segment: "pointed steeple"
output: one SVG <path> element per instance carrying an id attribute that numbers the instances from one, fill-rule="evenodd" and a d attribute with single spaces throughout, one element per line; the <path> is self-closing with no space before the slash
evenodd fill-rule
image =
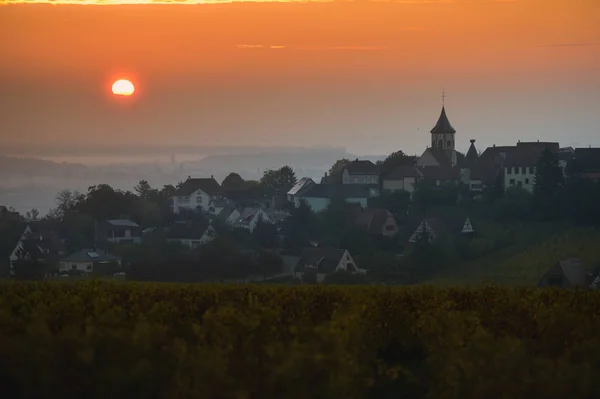
<path id="1" fill-rule="evenodd" d="M 464 164 L 468 166 L 472 166 L 478 158 L 479 157 L 476 149 L 474 144 L 476 140 L 472 139 L 470 141 L 471 144 L 465 158 Z"/>
<path id="2" fill-rule="evenodd" d="M 474 233 L 474 230 L 471 223 L 469 218 L 467 217 L 463 226 L 461 233 L 464 234 L 470 234 Z"/>
<path id="3" fill-rule="evenodd" d="M 442 134 L 449 133 L 453 134 L 457 132 L 452 126 L 449 121 L 446 114 L 445 107 L 443 105 L 440 116 L 436 124 L 430 133 L 435 134 Z"/>

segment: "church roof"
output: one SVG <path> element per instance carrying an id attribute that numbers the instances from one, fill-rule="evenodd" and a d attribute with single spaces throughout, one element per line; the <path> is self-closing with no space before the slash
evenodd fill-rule
<path id="1" fill-rule="evenodd" d="M 442 107 L 442 110 L 439 118 L 436 124 L 432 130 L 429 132 L 434 134 L 445 133 L 456 133 L 456 130 L 453 128 L 448 119 L 445 111 L 445 107 Z"/>
<path id="2" fill-rule="evenodd" d="M 479 157 L 476 149 L 474 144 L 476 140 L 471 140 L 471 144 L 464 160 L 464 164 L 468 166 L 472 166 L 478 158 Z"/>

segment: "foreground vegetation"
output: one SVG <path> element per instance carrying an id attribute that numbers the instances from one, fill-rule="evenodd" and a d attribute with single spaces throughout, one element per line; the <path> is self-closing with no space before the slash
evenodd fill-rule
<path id="1" fill-rule="evenodd" d="M 121 397 L 166 398 L 398 398 L 512 398 L 516 397 L 573 398 L 599 397 L 600 383 L 596 373 L 600 365 L 600 294 L 589 291 L 483 288 L 471 290 L 424 287 L 402 288 L 316 286 L 306 287 L 188 285 L 91 281 L 74 283 L 25 282 L 0 282 L 0 382 L 11 397 L 81 397 L 92 398 Z"/>

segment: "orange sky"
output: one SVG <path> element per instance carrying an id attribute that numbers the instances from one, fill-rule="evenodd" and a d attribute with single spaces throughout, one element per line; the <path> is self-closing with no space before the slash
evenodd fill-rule
<path id="1" fill-rule="evenodd" d="M 472 136 L 485 143 L 548 135 L 555 137 L 569 130 L 579 144 L 588 143 L 597 136 L 600 77 L 600 0 L 437 1 L 414 0 L 405 2 L 253 3 L 184 6 L 166 5 L 75 6 L 71 5 L 0 5 L 1 87 L 0 142 L 31 140 L 56 142 L 77 140 L 82 143 L 118 140 L 126 144 L 145 140 L 158 143 L 239 144 L 330 144 L 379 151 L 393 145 L 419 148 L 428 142 L 427 132 L 436 121 L 442 88 L 448 93 L 449 116 L 465 143 Z M 117 103 L 107 93 L 113 78 L 130 76 L 136 84 L 136 99 L 127 105 Z"/>

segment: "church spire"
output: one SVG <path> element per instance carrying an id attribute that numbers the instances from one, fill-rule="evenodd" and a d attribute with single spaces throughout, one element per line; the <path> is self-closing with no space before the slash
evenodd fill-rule
<path id="1" fill-rule="evenodd" d="M 444 104 L 439 118 L 436 124 L 430 133 L 435 134 L 444 134 L 449 133 L 453 134 L 457 132 L 452 126 L 449 121 L 447 117 Z"/>

